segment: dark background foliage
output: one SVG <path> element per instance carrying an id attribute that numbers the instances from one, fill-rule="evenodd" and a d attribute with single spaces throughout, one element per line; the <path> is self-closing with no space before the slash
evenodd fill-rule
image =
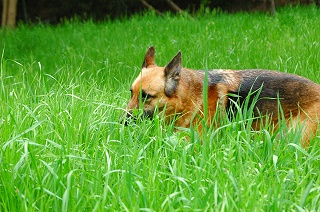
<path id="1" fill-rule="evenodd" d="M 141 13 L 149 9 L 143 4 L 141 0 L 95 0 L 93 1 L 81 0 L 20 0 L 18 2 L 17 20 L 21 22 L 30 22 L 34 23 L 39 22 L 55 24 L 60 22 L 62 20 L 71 18 L 76 16 L 82 19 L 92 18 L 97 21 L 101 20 L 118 18 L 131 16 L 132 14 Z M 219 10 L 231 12 L 244 11 L 267 11 L 270 6 L 270 0 L 200 0 L 173 0 L 182 10 L 186 10 L 192 14 L 200 11 L 217 9 Z M 169 11 L 176 12 L 168 3 L 167 0 L 147 0 L 147 2 L 157 10 L 161 12 Z M 275 0 L 275 6 L 282 6 L 286 4 L 310 4 L 315 3 L 319 4 L 319 0 Z"/>

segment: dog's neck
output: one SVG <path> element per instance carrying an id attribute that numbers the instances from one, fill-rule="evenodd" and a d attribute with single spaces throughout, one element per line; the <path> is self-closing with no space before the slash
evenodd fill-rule
<path id="1" fill-rule="evenodd" d="M 204 108 L 203 93 L 203 86 L 204 82 L 205 72 L 201 71 L 196 71 L 188 69 L 182 69 L 180 78 L 179 85 L 176 92 L 177 92 L 175 96 L 177 104 L 176 105 L 176 113 L 180 113 L 182 116 L 177 121 L 179 126 L 189 127 L 190 121 L 194 115 L 197 111 L 200 116 L 202 116 Z M 218 85 L 210 83 L 208 89 L 208 94 L 210 102 L 209 105 L 214 107 L 207 108 L 210 114 L 215 112 L 217 99 L 218 99 L 218 95 L 216 87 Z"/>

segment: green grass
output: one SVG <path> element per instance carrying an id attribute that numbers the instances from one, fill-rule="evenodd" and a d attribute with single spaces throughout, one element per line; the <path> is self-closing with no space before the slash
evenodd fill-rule
<path id="1" fill-rule="evenodd" d="M 0 31 L 1 66 L 0 64 L 0 211 L 218 211 L 318 211 L 320 207 L 320 161 L 319 138 L 315 138 L 309 149 L 303 149 L 299 142 L 299 131 L 286 134 L 286 126 L 280 126 L 279 137 L 267 130 L 253 132 L 250 127 L 250 119 L 246 113 L 231 123 L 224 119 L 219 129 L 208 129 L 208 134 L 203 136 L 201 146 L 199 136 L 192 131 L 188 133 L 192 140 L 186 141 L 182 133 L 174 132 L 172 126 L 164 126 L 160 117 L 124 127 L 118 120 L 130 97 L 130 84 L 139 72 L 146 49 L 153 44 L 156 48 L 156 59 L 159 66 L 168 63 L 178 50 L 182 50 L 183 66 L 198 69 L 223 68 L 241 69 L 250 68 L 276 69 L 285 72 L 296 73 L 320 83 L 320 9 L 311 7 L 290 7 L 279 9 L 276 17 L 260 14 L 202 14 L 194 18 L 167 15 L 163 18 L 152 15 L 135 16 L 128 20 L 100 23 L 73 21 L 55 27 L 43 25 L 33 26 L 20 25 L 15 31 Z"/>

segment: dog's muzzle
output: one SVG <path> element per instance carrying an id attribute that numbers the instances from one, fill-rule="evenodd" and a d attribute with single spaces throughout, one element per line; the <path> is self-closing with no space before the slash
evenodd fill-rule
<path id="1" fill-rule="evenodd" d="M 136 123 L 137 121 L 142 119 L 145 118 L 150 118 L 150 120 L 153 116 L 153 111 L 147 110 L 145 110 L 137 115 L 133 115 L 132 112 L 132 110 L 128 110 L 124 112 L 123 112 L 120 117 L 120 122 L 124 124 L 126 127 L 129 123 L 133 122 Z"/>

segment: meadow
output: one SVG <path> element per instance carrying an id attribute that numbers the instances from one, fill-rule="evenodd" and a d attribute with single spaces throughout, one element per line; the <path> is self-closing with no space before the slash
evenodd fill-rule
<path id="1" fill-rule="evenodd" d="M 157 64 L 162 66 L 168 63 L 178 50 L 182 51 L 183 67 L 206 70 L 223 68 L 238 69 L 254 68 L 275 70 L 299 74 L 320 84 L 320 9 L 314 6 L 279 8 L 275 17 L 260 13 L 245 13 L 229 14 L 214 12 L 204 12 L 191 18 L 187 15 L 157 17 L 152 14 L 137 15 L 128 19 L 100 22 L 72 20 L 56 26 L 41 24 L 32 26 L 20 24 L 15 31 L 0 30 L 0 211 L 320 211 L 320 159 L 319 136 L 314 138 L 309 148 L 303 148 L 299 142 L 300 131 L 290 131 L 282 125 L 276 135 L 266 129 L 255 133 L 250 127 L 250 119 L 246 113 L 231 122 L 223 119 L 220 129 L 211 128 L 201 139 L 190 129 L 183 133 L 175 131 L 172 125 L 164 125 L 160 117 L 125 126 L 119 122 L 119 117 L 129 100 L 131 83 L 141 70 L 144 54 L 149 46 L 155 46 Z M 190 135 L 191 139 L 187 141 L 184 134 Z"/>

